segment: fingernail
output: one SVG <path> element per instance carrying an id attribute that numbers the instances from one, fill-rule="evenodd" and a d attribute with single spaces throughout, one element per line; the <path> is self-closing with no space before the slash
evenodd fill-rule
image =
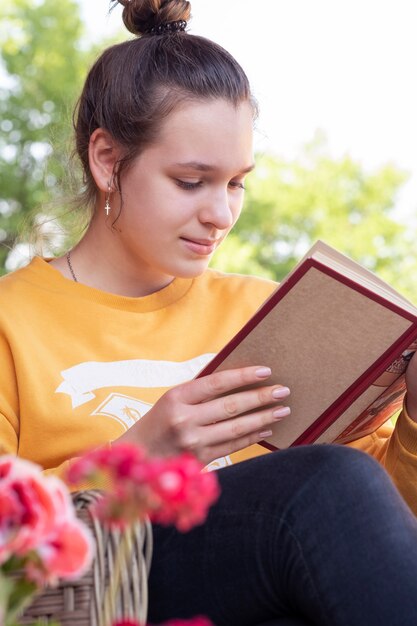
<path id="1" fill-rule="evenodd" d="M 289 395 L 291 390 L 287 387 L 276 387 L 272 392 L 272 397 L 276 399 L 280 399 L 285 397 Z"/>
<path id="2" fill-rule="evenodd" d="M 260 367 L 255 372 L 257 376 L 261 378 L 265 378 L 271 375 L 272 372 L 270 368 L 268 367 Z"/>
<path id="3" fill-rule="evenodd" d="M 268 431 L 264 431 L 258 434 L 260 438 L 265 438 L 271 436 L 272 434 L 272 430 L 266 430 Z"/>
<path id="4" fill-rule="evenodd" d="M 291 411 L 290 407 L 282 407 L 273 411 L 272 416 L 275 418 L 281 418 L 286 416 L 290 414 L 292 412 Z"/>

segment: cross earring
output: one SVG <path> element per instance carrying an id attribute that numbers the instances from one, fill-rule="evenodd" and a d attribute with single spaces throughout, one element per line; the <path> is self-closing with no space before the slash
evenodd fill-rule
<path id="1" fill-rule="evenodd" d="M 106 213 L 106 216 L 108 216 L 110 211 L 111 211 L 110 201 L 111 187 L 109 183 L 108 184 L 108 190 L 106 196 L 104 209 Z"/>

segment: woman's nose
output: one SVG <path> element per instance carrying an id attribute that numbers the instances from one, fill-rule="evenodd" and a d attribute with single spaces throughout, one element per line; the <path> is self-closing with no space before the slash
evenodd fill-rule
<path id="1" fill-rule="evenodd" d="M 234 217 L 232 209 L 230 205 L 229 198 L 227 193 L 222 193 L 212 197 L 206 201 L 205 205 L 200 212 L 200 221 L 203 223 L 209 223 L 219 230 L 225 230 L 231 227 L 234 222 Z"/>

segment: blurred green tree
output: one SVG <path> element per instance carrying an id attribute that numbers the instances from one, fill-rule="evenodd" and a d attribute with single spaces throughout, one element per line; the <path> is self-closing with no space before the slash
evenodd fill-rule
<path id="1" fill-rule="evenodd" d="M 319 136 L 305 147 L 302 153 L 295 161 L 287 161 L 268 155 L 257 156 L 257 169 L 249 176 L 244 210 L 232 233 L 216 254 L 212 266 L 224 271 L 253 273 L 278 280 L 282 279 L 317 239 L 322 239 L 375 272 L 411 298 L 417 291 L 417 257 L 414 253 L 415 234 L 395 219 L 394 212 L 397 194 L 408 176 L 396 167 L 388 165 L 370 173 L 348 156 L 337 159 L 328 157 L 325 139 Z"/>
<path id="2" fill-rule="evenodd" d="M 45 207 L 58 197 L 59 185 L 68 169 L 70 145 L 72 111 L 82 83 L 87 61 L 91 56 L 91 50 L 82 44 L 83 26 L 78 3 L 74 0 L 2 0 L 0 7 L 1 30 L 0 37 L 0 180 L 0 273 L 5 273 L 7 265 L 7 257 L 18 239 L 24 225 L 25 231 L 35 228 L 39 213 L 45 211 Z"/>
<path id="3" fill-rule="evenodd" d="M 308 144 L 297 160 L 287 161 L 268 155 L 258 156 L 257 170 L 249 179 L 245 209 L 235 229 L 217 253 L 212 265 L 222 270 L 250 273 L 281 279 L 316 239 L 323 239 L 378 273 L 407 295 L 413 297 L 417 268 L 414 246 L 415 234 L 394 219 L 393 212 L 397 194 L 406 177 L 400 170 L 388 165 L 371 174 L 350 158 L 332 159 L 327 155 L 326 144 L 319 138 Z M 88 64 L 98 48 L 86 45 L 83 36 L 83 27 L 77 0 L 1 0 L 0 13 L 0 274 L 13 267 L 10 252 L 21 237 L 23 223 L 27 230 L 36 229 L 39 216 L 49 212 L 55 216 L 67 175 L 72 133 L 71 116 Z M 59 245 L 58 228 L 68 217 L 60 217 L 42 229 L 44 237 L 50 236 Z"/>

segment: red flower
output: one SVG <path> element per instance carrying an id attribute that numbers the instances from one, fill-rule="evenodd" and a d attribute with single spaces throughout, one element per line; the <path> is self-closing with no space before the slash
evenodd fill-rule
<path id="1" fill-rule="evenodd" d="M 26 461 L 12 457 L 2 457 L 0 461 L 0 564 L 4 562 L 12 555 L 22 556 L 35 548 L 45 536 L 52 532 L 54 524 L 55 508 L 54 495 L 49 489 L 39 468 Z"/>
<path id="2" fill-rule="evenodd" d="M 63 578 L 73 580 L 78 578 L 87 570 L 90 565 L 93 554 L 91 541 L 84 531 L 84 525 L 76 519 L 72 519 L 63 523 L 57 527 L 56 532 L 52 534 L 37 548 L 37 552 L 41 560 L 42 566 L 37 568 L 31 568 L 31 579 L 43 584 L 47 583 L 55 583 L 58 578 Z"/>
<path id="3" fill-rule="evenodd" d="M 202 473 L 203 467 L 193 455 L 187 454 L 171 458 L 147 458 L 142 449 L 132 444 L 117 444 L 108 449 L 93 450 L 73 463 L 68 476 L 71 482 L 76 482 L 94 479 L 109 484 L 109 491 L 96 507 L 96 513 L 101 520 L 110 524 L 122 526 L 149 516 L 153 521 L 163 524 L 175 524 L 180 531 L 186 531 L 205 520 L 209 506 L 216 500 L 219 494 L 217 479 L 214 473 Z"/>
<path id="4" fill-rule="evenodd" d="M 143 450 L 138 446 L 121 443 L 115 445 L 110 448 L 101 448 L 95 449 L 86 453 L 72 462 L 68 474 L 68 481 L 74 484 L 93 478 L 98 474 L 103 471 L 115 480 L 120 480 L 125 478 L 132 479 L 140 469 L 145 457 Z"/>
<path id="5" fill-rule="evenodd" d="M 219 490 L 217 479 L 214 473 L 202 473 L 202 465 L 191 454 L 184 454 L 178 457 L 162 460 L 156 460 L 153 464 L 151 474 L 149 478 L 149 486 L 153 494 L 160 502 L 150 514 L 151 520 L 163 524 L 175 524 L 179 530 L 185 532 L 195 525 L 200 524 L 205 520 L 209 506 L 218 498 Z"/>
<path id="6" fill-rule="evenodd" d="M 93 540 L 87 528 L 77 519 L 66 486 L 55 477 L 47 477 L 42 474 L 41 468 L 27 461 L 10 456 L 0 457 L 0 565 L 13 556 L 18 556 L 24 559 L 27 575 L 36 582 L 54 582 L 58 577 L 75 578 L 84 572 L 90 565 L 93 553 Z"/>

